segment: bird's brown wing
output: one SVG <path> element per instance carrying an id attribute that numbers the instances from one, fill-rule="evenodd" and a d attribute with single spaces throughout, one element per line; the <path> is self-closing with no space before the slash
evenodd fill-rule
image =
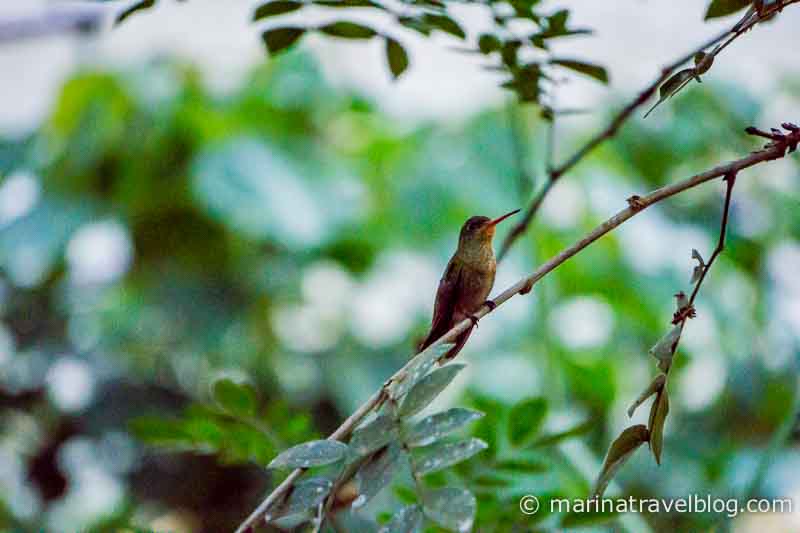
<path id="1" fill-rule="evenodd" d="M 429 346 L 445 333 L 451 329 L 452 325 L 452 319 L 456 303 L 461 286 L 462 273 L 460 268 L 455 261 L 451 260 L 441 280 L 437 291 L 431 328 L 429 333 L 418 349 L 421 352 Z"/>

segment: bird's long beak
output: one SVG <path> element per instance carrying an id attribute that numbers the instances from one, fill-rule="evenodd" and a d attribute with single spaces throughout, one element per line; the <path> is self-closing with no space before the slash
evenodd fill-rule
<path id="1" fill-rule="evenodd" d="M 488 225 L 489 227 L 493 227 L 497 225 L 499 223 L 509 217 L 519 212 L 520 212 L 520 208 L 510 212 L 495 219 L 490 221 Z"/>

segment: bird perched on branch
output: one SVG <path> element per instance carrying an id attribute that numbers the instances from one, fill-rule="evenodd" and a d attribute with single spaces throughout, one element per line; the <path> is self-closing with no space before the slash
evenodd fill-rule
<path id="1" fill-rule="evenodd" d="M 462 349 L 478 320 L 474 315 L 484 304 L 494 309 L 495 303 L 487 299 L 495 281 L 496 263 L 492 243 L 496 225 L 512 215 L 518 213 L 519 209 L 494 219 L 483 216 L 474 216 L 468 219 L 461 228 L 457 250 L 450 260 L 440 281 L 436 296 L 431 328 L 426 338 L 419 346 L 419 352 L 424 350 L 458 323 L 468 318 L 472 320 L 474 326 L 459 335 L 455 341 L 455 346 L 447 353 L 446 358 L 453 358 Z"/>

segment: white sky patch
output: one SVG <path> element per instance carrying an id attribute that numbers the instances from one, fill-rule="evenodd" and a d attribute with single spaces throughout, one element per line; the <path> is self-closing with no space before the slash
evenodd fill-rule
<path id="1" fill-rule="evenodd" d="M 481 378 L 474 380 L 472 385 L 481 392 L 508 402 L 513 402 L 528 396 L 536 395 L 541 389 L 541 375 L 533 360 L 527 355 L 515 353 L 493 353 L 491 357 L 477 359 L 473 359 L 473 372 Z"/>
<path id="2" fill-rule="evenodd" d="M 290 349 L 302 352 L 320 352 L 332 348 L 338 342 L 341 332 L 338 319 L 328 313 L 324 313 L 317 307 L 305 303 L 279 306 L 272 313 L 272 326 L 275 333 L 283 344 Z"/>
<path id="3" fill-rule="evenodd" d="M 110 283 L 122 277 L 129 268 L 133 258 L 133 247 L 126 229 L 123 225 L 115 221 L 101 221 L 82 226 L 69 241 L 66 251 L 66 257 L 71 281 L 80 285 Z"/>
<path id="4" fill-rule="evenodd" d="M 358 340 L 369 347 L 378 348 L 402 340 L 421 313 L 430 313 L 440 275 L 429 258 L 409 251 L 392 251 L 380 258 L 366 280 L 354 292 L 350 328 Z"/>
<path id="5" fill-rule="evenodd" d="M 53 364 L 47 372 L 46 381 L 48 394 L 52 401 L 62 410 L 71 412 L 80 410 L 88 406 L 94 396 L 95 384 L 95 379 L 88 364 L 80 360 L 67 356 L 61 356 Z"/>
<path id="6" fill-rule="evenodd" d="M 0 185 L 0 226 L 5 225 L 14 220 L 27 214 L 35 205 L 39 199 L 41 187 L 39 181 L 30 173 L 23 171 L 18 171 L 8 176 Z"/>
<path id="7" fill-rule="evenodd" d="M 338 313 L 347 307 L 352 296 L 355 282 L 347 271 L 338 263 L 331 261 L 320 261 L 309 266 L 305 270 L 302 277 L 301 288 L 303 298 L 313 305 L 321 307 L 333 313 Z"/>
<path id="8" fill-rule="evenodd" d="M 727 364 L 719 352 L 706 351 L 699 356 L 693 358 L 686 368 L 682 371 L 677 385 L 680 401 L 687 410 L 698 411 L 709 407 L 724 389 L 727 378 Z"/>
<path id="9" fill-rule="evenodd" d="M 578 223 L 585 209 L 585 192 L 582 187 L 573 181 L 564 180 L 554 187 L 548 195 L 541 208 L 540 212 L 543 219 L 549 226 L 559 229 L 567 229 L 575 227 Z"/>
<path id="10" fill-rule="evenodd" d="M 598 298 L 590 296 L 580 296 L 565 302 L 557 307 L 551 316 L 549 323 L 551 330 L 559 339 L 563 345 L 573 350 L 579 350 L 597 347 L 607 343 L 613 330 L 614 322 L 613 311 L 606 302 Z"/>

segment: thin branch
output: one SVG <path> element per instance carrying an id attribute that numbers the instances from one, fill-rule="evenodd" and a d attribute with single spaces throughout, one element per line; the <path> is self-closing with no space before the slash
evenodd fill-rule
<path id="1" fill-rule="evenodd" d="M 704 266 L 700 277 L 696 283 L 689 299 L 689 306 L 692 306 L 700 288 L 707 274 L 715 260 L 724 249 L 733 187 L 734 187 L 736 179 L 736 173 L 732 173 L 723 178 L 727 181 L 727 186 L 719 236 L 718 243 L 709 260 Z"/>
<path id="2" fill-rule="evenodd" d="M 788 133 L 782 142 L 773 142 L 763 149 L 747 156 L 719 166 L 676 183 L 658 189 L 643 197 L 638 197 L 634 205 L 622 210 L 601 224 L 577 242 L 543 264 L 532 273 L 505 290 L 494 299 L 494 308 L 484 305 L 473 315 L 479 319 L 491 313 L 517 294 L 527 294 L 536 283 L 569 259 L 646 208 L 658 202 L 716 178 L 736 174 L 742 170 L 764 162 L 783 158 L 791 145 L 800 142 L 800 129 Z M 389 379 L 330 436 L 331 440 L 344 440 L 359 422 L 386 399 L 387 389 L 392 382 L 406 374 L 409 367 L 415 364 L 420 354 L 413 358 Z M 297 468 L 279 485 L 273 491 L 239 527 L 236 533 L 243 533 L 263 516 L 272 504 L 278 501 L 305 470 Z M 430 346 L 434 347 L 455 340 L 461 333 L 472 327 L 472 319 L 465 319 L 457 324 Z"/>
<path id="3" fill-rule="evenodd" d="M 718 45 L 707 57 L 704 61 L 710 61 L 726 47 L 761 21 L 773 15 L 787 6 L 799 2 L 800 0 L 783 0 L 753 18 L 747 23 L 741 26 L 741 21 L 735 26 L 711 39 L 662 69 L 661 74 L 632 101 L 615 115 L 606 128 L 590 139 L 562 164 L 553 168 L 548 171 L 548 179 L 544 186 L 532 199 L 523 216 L 511 230 L 501 245 L 497 258 L 502 260 L 514 243 L 527 229 L 554 183 L 586 157 L 590 153 L 605 141 L 614 137 L 622 126 L 640 106 L 644 105 L 665 81 L 681 66 L 692 59 L 696 54 L 712 46 Z M 717 45 L 729 36 L 731 37 L 722 44 Z"/>

